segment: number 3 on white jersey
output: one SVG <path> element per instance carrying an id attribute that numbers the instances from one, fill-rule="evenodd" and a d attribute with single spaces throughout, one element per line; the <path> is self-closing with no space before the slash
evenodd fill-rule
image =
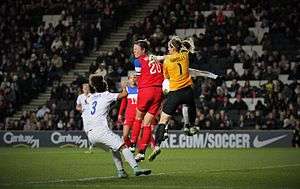
<path id="1" fill-rule="evenodd" d="M 96 111 L 97 101 L 94 101 L 92 104 L 91 116 L 92 115 L 94 115 Z"/>
<path id="2" fill-rule="evenodd" d="M 161 73 L 161 67 L 160 63 L 154 62 L 156 63 L 150 63 L 148 64 L 150 68 L 150 74 Z"/>

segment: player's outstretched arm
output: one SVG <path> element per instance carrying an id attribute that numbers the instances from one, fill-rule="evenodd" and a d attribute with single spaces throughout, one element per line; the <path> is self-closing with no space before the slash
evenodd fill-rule
<path id="1" fill-rule="evenodd" d="M 127 90 L 124 88 L 123 87 L 122 92 L 120 92 L 117 98 L 118 100 L 123 98 L 127 96 L 128 94 Z"/>
<path id="2" fill-rule="evenodd" d="M 149 58 L 150 62 L 149 60 L 150 63 L 154 63 L 158 61 L 159 62 L 163 61 L 166 57 L 166 55 L 162 56 L 158 56 L 151 54 L 153 55 L 149 55 Z"/>
<path id="3" fill-rule="evenodd" d="M 193 76 L 199 76 L 206 77 L 210 78 L 215 79 L 219 76 L 217 75 L 207 71 L 198 70 L 190 68 L 189 67 L 189 71 L 192 77 Z"/>

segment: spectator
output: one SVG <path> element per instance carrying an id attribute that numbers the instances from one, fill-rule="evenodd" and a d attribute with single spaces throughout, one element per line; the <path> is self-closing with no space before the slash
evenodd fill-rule
<path id="1" fill-rule="evenodd" d="M 275 121 L 274 114 L 271 112 L 270 112 L 267 117 L 266 122 L 266 126 L 265 126 L 262 128 L 269 129 L 276 129 L 276 119 Z"/>
<path id="2" fill-rule="evenodd" d="M 245 101 L 243 100 L 242 99 L 240 95 L 237 95 L 236 97 L 236 101 L 233 103 L 232 108 L 232 109 L 241 111 L 245 111 L 248 110 L 248 107 Z"/>
<path id="3" fill-rule="evenodd" d="M 63 71 L 67 71 L 74 66 L 74 63 L 81 60 L 83 56 L 87 54 L 90 46 L 88 44 L 92 44 L 93 49 L 97 49 L 99 38 L 110 30 L 112 21 L 119 22 L 119 19 L 113 14 L 116 12 L 125 12 L 133 8 L 136 2 L 130 3 L 123 0 L 116 2 L 103 3 L 102 1 L 77 2 L 70 5 L 64 1 L 52 1 L 43 5 L 43 12 L 35 12 L 42 0 L 26 2 L 26 6 L 22 6 L 22 1 L 2 2 L 0 20 L 2 21 L 0 29 L 1 33 L 0 38 L 3 43 L 0 44 L 0 108 L 6 107 L 4 111 L 1 110 L 0 119 L 0 125 L 4 124 L 5 118 L 12 115 L 22 104 L 27 103 L 34 97 L 45 90 L 49 83 L 51 86 L 53 80 L 57 80 L 61 78 Z M 44 23 L 40 18 L 45 14 L 56 15 L 61 14 L 61 19 L 56 26 L 54 23 Z M 4 87 L 10 99 L 2 99 Z M 90 8 L 94 4 L 97 8 L 98 12 L 92 12 Z M 6 87 L 6 82 L 10 82 L 10 86 Z M 91 43 L 89 36 L 93 38 Z M 109 17 L 105 17 L 108 12 Z"/>
<path id="4" fill-rule="evenodd" d="M 101 75 L 104 79 L 106 77 L 107 73 L 107 71 L 105 67 L 105 63 L 103 62 L 101 63 L 100 63 L 98 68 L 95 72 L 95 73 Z"/>
<path id="5" fill-rule="evenodd" d="M 47 106 L 46 108 L 46 105 L 43 105 L 42 108 L 39 109 L 36 114 L 37 119 L 42 119 L 45 115 L 45 114 L 50 112 L 50 110 Z"/>
<path id="6" fill-rule="evenodd" d="M 63 46 L 63 44 L 61 40 L 60 36 L 56 36 L 51 45 L 51 49 L 53 53 L 59 53 Z M 59 28 L 61 26 L 59 25 L 55 28 Z"/>
<path id="7" fill-rule="evenodd" d="M 257 38 L 255 36 L 253 31 L 252 31 L 250 32 L 249 32 L 248 36 L 245 37 L 244 42 L 245 45 L 256 45 L 258 42 Z"/>
<path id="8" fill-rule="evenodd" d="M 197 60 L 201 69 L 208 70 L 215 72 L 221 70 L 224 75 L 225 80 L 232 80 L 232 86 L 227 87 L 224 81 L 217 82 L 206 79 L 199 79 L 195 84 L 195 93 L 203 98 L 196 103 L 201 110 L 197 118 L 204 128 L 221 128 L 221 125 L 229 125 L 233 128 L 240 120 L 240 114 L 236 120 L 234 109 L 241 109 L 242 120 L 245 128 L 252 128 L 254 122 L 257 129 L 272 127 L 274 121 L 283 128 L 292 128 L 298 119 L 299 103 L 297 99 L 299 88 L 294 84 L 283 84 L 277 80 L 279 74 L 289 74 L 289 79 L 297 79 L 299 70 L 297 58 L 291 55 L 297 41 L 296 36 L 298 23 L 297 19 L 292 19 L 297 6 L 290 7 L 286 17 L 282 17 L 275 12 L 279 7 L 284 13 L 287 8 L 284 3 L 275 1 L 268 10 L 261 3 L 235 2 L 225 3 L 224 10 L 231 10 L 235 13 L 231 16 L 226 16 L 222 10 L 213 11 L 206 19 L 201 11 L 212 10 L 209 3 L 204 2 L 200 4 L 194 1 L 172 3 L 168 0 L 155 10 L 142 22 L 134 24 L 124 40 L 119 47 L 108 53 L 100 53 L 98 64 L 105 61 L 106 77 L 111 87 L 115 91 L 122 75 L 131 69 L 129 48 L 133 41 L 139 38 L 149 38 L 154 53 L 159 55 L 166 54 L 166 47 L 169 35 L 174 35 L 176 27 L 205 27 L 206 33 L 193 36 L 197 52 Z M 0 107 L 5 110 L 0 115 L 4 115 L 3 123 L 7 115 L 11 115 L 19 105 L 29 101 L 32 95 L 42 91 L 43 84 L 48 77 L 52 80 L 53 73 L 56 73 L 56 68 L 51 62 L 53 52 L 62 58 L 63 68 L 69 67 L 67 62 L 78 61 L 91 50 L 96 49 L 101 40 L 99 36 L 103 36 L 107 31 L 106 25 L 115 19 L 117 12 L 113 9 L 119 6 L 119 3 L 99 1 L 97 11 L 102 13 L 93 19 L 84 13 L 91 11 L 79 1 L 72 10 L 59 10 L 58 14 L 62 14 L 62 20 L 55 28 L 53 24 L 38 24 L 37 28 L 32 27 L 30 16 L 25 16 L 24 21 L 18 29 L 21 35 L 15 37 L 26 40 L 25 45 L 17 42 L 20 50 L 13 48 L 9 49 L 7 37 L 5 28 L 9 28 L 10 19 L 5 20 L 3 30 L 4 36 L 0 36 L 3 42 L 1 50 L 0 77 Z M 64 129 L 73 128 L 69 120 L 74 119 L 75 123 L 78 115 L 71 116 L 72 107 L 67 104 L 72 104 L 73 95 L 77 90 L 76 86 L 82 81 L 82 75 L 69 86 L 55 86 L 49 103 L 51 111 L 50 128 L 56 127 L 65 110 L 68 116 L 62 124 Z M 258 102 L 253 113 L 245 110 L 249 109 L 241 97 L 254 98 L 264 98 L 264 101 Z M 253 32 L 249 32 L 248 27 L 269 27 L 269 32 L 265 32 L 260 42 Z M 263 54 L 252 50 L 250 52 L 241 45 L 255 45 L 262 44 Z M 246 81 L 242 87 L 239 80 L 265 80 L 269 80 L 264 86 L 252 86 L 252 81 Z M 244 74 L 238 75 L 234 65 L 239 62 L 243 63 Z M 90 67 L 90 73 L 94 73 L 100 67 L 96 64 Z M 210 108 L 214 110 L 211 120 L 217 120 L 216 123 L 205 118 L 209 117 Z M 229 97 L 234 97 L 238 98 L 233 105 L 229 101 Z M 261 10 L 254 19 L 252 11 Z M 14 57 L 10 57 L 11 52 L 20 52 Z M 25 13 L 31 8 L 23 7 Z M 255 19 L 263 24 L 258 26 Z M 232 69 L 228 74 L 225 69 Z M 230 122 L 225 119 L 228 114 Z M 73 15 L 80 15 L 79 19 Z M 177 124 L 175 118 L 172 123 Z M 226 113 L 220 114 L 223 109 Z M 275 107 L 277 112 L 272 112 Z M 269 119 L 264 119 L 266 114 Z M 11 127 L 16 127 L 14 122 Z M 50 5 L 56 5 L 53 1 Z M 91 22 L 87 23 L 86 18 Z M 279 121 L 276 117 L 280 117 Z"/>

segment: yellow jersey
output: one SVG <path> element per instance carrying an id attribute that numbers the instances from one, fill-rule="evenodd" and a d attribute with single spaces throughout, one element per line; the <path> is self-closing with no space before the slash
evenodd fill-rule
<path id="1" fill-rule="evenodd" d="M 177 53 L 176 51 L 176 53 L 169 55 L 167 55 L 164 61 L 163 67 L 164 73 L 164 77 L 169 80 L 170 84 L 169 85 L 170 91 L 175 91 L 179 89 L 187 87 L 192 85 L 193 82 L 189 73 L 189 59 L 188 52 L 183 52 Z"/>

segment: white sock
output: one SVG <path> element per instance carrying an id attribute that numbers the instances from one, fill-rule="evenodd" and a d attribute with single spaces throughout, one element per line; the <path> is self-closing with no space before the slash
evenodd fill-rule
<path id="1" fill-rule="evenodd" d="M 182 107 L 182 111 L 184 123 L 185 125 L 188 124 L 189 124 L 188 109 L 187 105 L 183 105 Z"/>
<path id="2" fill-rule="evenodd" d="M 112 158 L 114 162 L 117 169 L 118 170 L 122 170 L 123 168 L 123 164 L 120 152 L 118 151 L 114 152 L 116 151 L 112 151 Z"/>
<path id="3" fill-rule="evenodd" d="M 124 148 L 122 151 L 122 153 L 124 157 L 131 167 L 133 168 L 137 166 L 138 166 L 138 165 L 135 159 L 134 158 L 134 157 L 132 153 L 128 148 Z"/>

